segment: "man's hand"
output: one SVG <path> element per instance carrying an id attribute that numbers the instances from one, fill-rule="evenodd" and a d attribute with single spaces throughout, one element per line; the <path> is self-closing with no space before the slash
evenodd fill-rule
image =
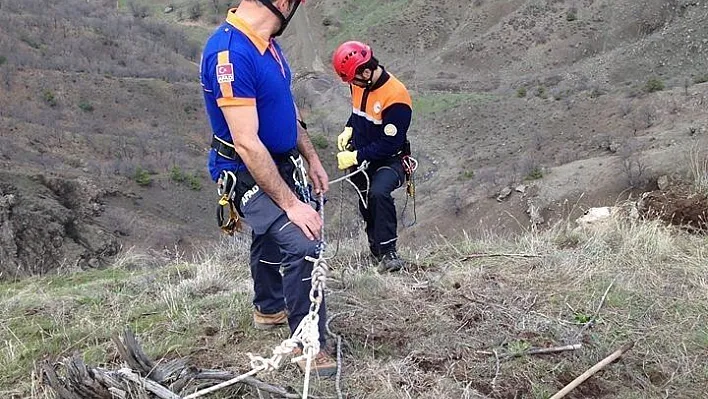
<path id="1" fill-rule="evenodd" d="M 312 181 L 314 190 L 317 195 L 326 193 L 329 189 L 329 180 L 328 176 L 321 163 L 317 162 L 309 167 L 308 175 L 309 175 Z"/>
<path id="2" fill-rule="evenodd" d="M 337 144 L 339 151 L 343 151 L 347 150 L 347 146 L 352 137 L 353 133 L 353 128 L 351 127 L 345 127 L 342 133 L 338 136 L 337 140 Z"/>
<path id="3" fill-rule="evenodd" d="M 357 151 L 342 151 L 337 154 L 338 164 L 338 168 L 341 170 L 345 170 L 353 166 L 358 164 L 357 159 Z"/>
<path id="4" fill-rule="evenodd" d="M 287 216 L 290 221 L 301 229 L 308 239 L 312 240 L 316 239 L 320 239 L 322 226 L 322 221 L 319 215 L 311 206 L 297 200 L 291 207 L 285 210 Z"/>

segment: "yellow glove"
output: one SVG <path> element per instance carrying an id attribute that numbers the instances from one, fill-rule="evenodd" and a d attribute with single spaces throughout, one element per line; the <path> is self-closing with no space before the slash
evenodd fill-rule
<path id="1" fill-rule="evenodd" d="M 357 151 L 342 151 L 337 154 L 338 164 L 338 169 L 343 170 L 347 169 L 350 167 L 358 164 L 357 159 Z"/>
<path id="2" fill-rule="evenodd" d="M 353 128 L 351 127 L 345 127 L 342 133 L 338 136 L 337 140 L 337 144 L 339 151 L 346 151 L 347 149 L 347 145 L 351 139 L 353 134 Z"/>

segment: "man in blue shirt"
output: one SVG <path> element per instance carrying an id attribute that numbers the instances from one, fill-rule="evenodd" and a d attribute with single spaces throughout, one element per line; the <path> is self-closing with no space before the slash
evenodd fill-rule
<path id="1" fill-rule="evenodd" d="M 243 0 L 238 8 L 229 10 L 226 21 L 209 38 L 203 51 L 200 72 L 206 109 L 213 132 L 213 138 L 208 165 L 212 180 L 217 181 L 223 171 L 233 172 L 236 177 L 234 202 L 243 218 L 252 229 L 251 270 L 254 283 L 254 323 L 257 328 L 269 328 L 288 323 L 292 333 L 309 312 L 312 264 L 305 256 L 316 257 L 322 224 L 321 216 L 309 205 L 307 182 L 297 176 L 304 174 L 302 155 L 309 166 L 308 174 L 316 194 L 328 191 L 328 177 L 313 147 L 294 103 L 291 88 L 291 71 L 281 49 L 273 38 L 282 32 L 299 5 L 300 0 Z M 322 349 L 313 362 L 313 369 L 320 375 L 332 375 L 336 370 L 336 363 Z M 323 300 L 319 314 L 320 347 L 325 348 L 325 305 Z"/>

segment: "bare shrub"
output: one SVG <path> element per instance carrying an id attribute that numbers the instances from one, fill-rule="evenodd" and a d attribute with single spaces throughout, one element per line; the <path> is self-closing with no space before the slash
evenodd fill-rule
<path id="1" fill-rule="evenodd" d="M 641 153 L 642 149 L 640 144 L 635 140 L 627 140 L 620 148 L 618 152 L 619 157 L 620 157 L 622 170 L 627 180 L 628 185 L 632 188 L 636 188 L 640 187 L 646 183 L 647 175 L 647 166 L 641 157 Z"/>

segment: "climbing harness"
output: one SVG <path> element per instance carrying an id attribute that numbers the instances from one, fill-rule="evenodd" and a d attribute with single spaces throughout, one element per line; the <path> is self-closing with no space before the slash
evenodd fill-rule
<path id="1" fill-rule="evenodd" d="M 241 230 L 242 226 L 240 218 L 233 203 L 235 195 L 237 178 L 233 172 L 229 171 L 222 171 L 218 180 L 217 193 L 220 198 L 218 202 L 216 213 L 217 221 L 219 228 L 226 234 L 232 236 L 237 232 Z M 228 210 L 228 219 L 226 219 L 224 213 L 226 207 Z"/>

